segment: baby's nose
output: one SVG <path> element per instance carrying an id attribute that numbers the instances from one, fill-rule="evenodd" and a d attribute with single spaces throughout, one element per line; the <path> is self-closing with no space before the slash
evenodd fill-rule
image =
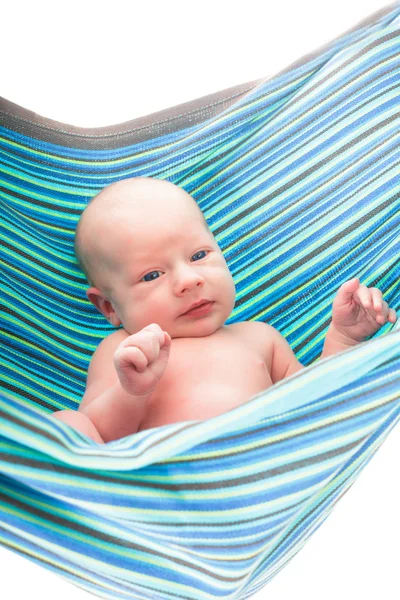
<path id="1" fill-rule="evenodd" d="M 175 285 L 175 289 L 176 293 L 180 295 L 184 293 L 197 287 L 202 287 L 204 284 L 204 279 L 196 269 L 192 267 L 188 266 L 185 269 L 181 269 L 176 279 Z"/>

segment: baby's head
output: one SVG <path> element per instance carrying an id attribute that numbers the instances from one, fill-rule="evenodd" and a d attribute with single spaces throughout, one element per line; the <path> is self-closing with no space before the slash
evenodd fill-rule
<path id="1" fill-rule="evenodd" d="M 179 187 L 166 181 L 141 177 L 122 180 L 103 189 L 89 204 L 82 214 L 76 231 L 75 248 L 78 259 L 89 281 L 88 298 L 114 326 L 122 325 L 128 333 L 133 334 L 151 323 L 157 323 L 173 337 L 197 337 L 209 335 L 222 326 L 231 314 L 235 300 L 235 289 L 233 280 L 222 253 L 194 199 Z M 209 303 L 187 314 L 189 309 L 200 302 Z"/>

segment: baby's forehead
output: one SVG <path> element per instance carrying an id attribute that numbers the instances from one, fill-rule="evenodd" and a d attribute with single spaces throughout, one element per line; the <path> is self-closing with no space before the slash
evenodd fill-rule
<path id="1" fill-rule="evenodd" d="M 140 194 L 126 193 L 103 199 L 98 204 L 95 211 L 100 221 L 111 222 L 122 226 L 126 224 L 132 228 L 148 228 L 150 236 L 152 230 L 152 225 L 159 222 L 164 223 L 166 227 L 174 224 L 178 227 L 180 223 L 195 223 L 200 222 L 206 224 L 205 219 L 195 200 L 188 194 L 179 188 L 173 189 L 167 188 L 167 194 L 157 189 L 157 193 L 151 193 L 151 188 Z"/>
<path id="2" fill-rule="evenodd" d="M 130 215 L 145 215 L 149 213 L 153 215 L 160 214 L 177 213 L 182 215 L 192 213 L 200 210 L 194 198 L 177 186 L 164 181 L 146 180 L 121 182 L 119 186 L 110 186 L 104 189 L 95 200 L 94 205 L 95 211 L 103 213 L 105 218 L 115 212 L 120 219 Z"/>
<path id="3" fill-rule="evenodd" d="M 123 246 L 128 245 L 141 250 L 145 247 L 151 250 L 160 238 L 166 239 L 165 243 L 172 244 L 182 240 L 183 236 L 189 233 L 213 238 L 202 212 L 194 199 L 182 189 L 171 184 L 163 185 L 150 185 L 146 185 L 114 187 L 107 189 L 95 201 L 93 207 L 93 218 L 87 221 L 90 236 L 96 246 L 100 246 L 101 250 L 114 254 L 115 249 L 121 256 Z"/>
<path id="4" fill-rule="evenodd" d="M 157 251 L 161 252 L 163 248 L 176 245 L 184 241 L 188 245 L 192 243 L 204 243 L 208 240 L 213 239 L 203 215 L 192 199 L 193 205 L 172 206 L 168 209 L 164 210 L 141 206 L 137 203 L 132 205 L 125 203 L 115 207 L 110 211 L 105 211 L 97 215 L 96 219 L 99 226 L 92 229 L 92 234 L 101 246 L 106 245 L 109 253 L 114 248 L 118 248 L 118 254 L 122 253 L 122 248 L 134 250 L 142 255 Z"/>
<path id="5" fill-rule="evenodd" d="M 121 231 L 121 240 L 130 241 L 134 246 L 139 247 L 145 251 L 150 252 L 156 247 L 160 249 L 172 247 L 184 243 L 189 246 L 198 243 L 205 243 L 207 240 L 214 239 L 201 212 L 184 212 L 175 213 L 171 211 L 167 215 L 160 213 L 152 213 L 144 217 L 143 215 L 127 215 L 125 219 L 121 220 L 121 229 L 123 229 L 123 234 Z"/>

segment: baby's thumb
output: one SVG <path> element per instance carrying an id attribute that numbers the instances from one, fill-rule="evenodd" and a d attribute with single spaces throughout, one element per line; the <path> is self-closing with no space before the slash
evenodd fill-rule
<path id="1" fill-rule="evenodd" d="M 168 357 L 171 347 L 171 338 L 169 334 L 165 331 L 164 332 L 164 337 L 165 335 L 164 342 L 160 348 L 160 353 L 163 353 Z"/>
<path id="2" fill-rule="evenodd" d="M 360 282 L 358 278 L 354 278 L 344 283 L 339 289 L 341 299 L 345 301 L 350 299 L 350 298 L 358 288 L 360 284 Z"/>

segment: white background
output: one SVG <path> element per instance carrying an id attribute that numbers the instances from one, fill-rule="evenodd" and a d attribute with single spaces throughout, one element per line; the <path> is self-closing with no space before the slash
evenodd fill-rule
<path id="1" fill-rule="evenodd" d="M 334 0 L 330 3 L 310 0 L 218 2 L 170 1 L 114 2 L 22 2 L 17 0 L 2 6 L 0 48 L 1 66 L 0 95 L 44 116 L 67 123 L 87 127 L 116 124 L 238 84 L 274 74 L 308 52 L 317 49 L 389 3 L 377 0 Z M 396 428 L 351 489 L 338 504 L 329 518 L 288 566 L 265 588 L 254 599 L 285 600 L 294 597 L 307 600 L 372 599 L 398 600 L 400 596 L 399 572 L 400 506 L 399 475 L 400 431 Z M 92 596 L 40 567 L 0 547 L 1 599 L 14 600 L 24 597 L 41 600 L 89 600 Z"/>

